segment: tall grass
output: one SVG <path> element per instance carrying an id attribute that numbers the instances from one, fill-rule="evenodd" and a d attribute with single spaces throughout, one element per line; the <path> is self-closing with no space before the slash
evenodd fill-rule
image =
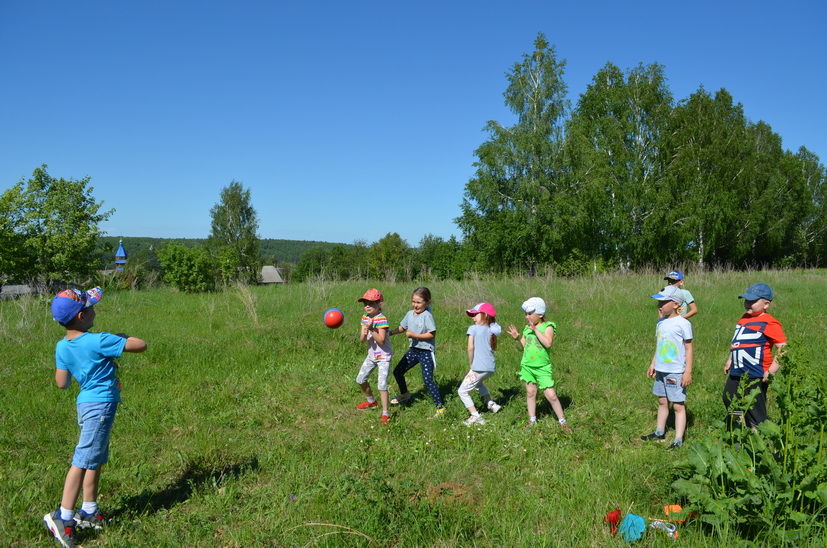
<path id="1" fill-rule="evenodd" d="M 312 281 L 297 285 L 229 289 L 217 294 L 187 295 L 165 290 L 109 292 L 98 306 L 96 331 L 126 332 L 149 341 L 148 352 L 119 359 L 124 392 L 112 437 L 110 462 L 103 473 L 100 503 L 115 519 L 106 531 L 80 536 L 83 545 L 471 546 L 620 545 L 599 520 L 616 507 L 648 517 L 662 517 L 662 506 L 678 502 L 670 486 L 674 464 L 685 455 L 637 439 L 654 426 L 656 403 L 645 373 L 654 348 L 655 307 L 649 296 L 661 288 L 659 274 L 566 279 L 550 277 L 431 282 L 437 326 L 438 382 L 446 397 L 447 413 L 437 420 L 416 368 L 407 375 L 416 397 L 410 405 L 392 409 L 392 423 L 382 428 L 376 410 L 356 411 L 361 393 L 353 381 L 366 351 L 358 342 L 359 296 L 372 285 L 385 293 L 384 311 L 395 325 L 409 308 L 414 283 Z M 50 318 L 47 299 L 26 299 L 0 303 L 1 356 L 0 433 L 0 534 L 10 545 L 27 545 L 46 538 L 39 517 L 56 506 L 77 433 L 74 404 L 77 386 L 63 392 L 53 386 L 54 345 L 63 332 Z M 815 295 L 825 287 L 826 271 L 710 273 L 689 277 L 688 286 L 697 300 L 695 383 L 689 388 L 687 441 L 710 432 L 722 416 L 723 366 L 732 329 L 742 310 L 736 295 L 756 280 L 772 284 L 778 295 L 772 309 L 804 358 L 823 361 L 825 320 Z M 520 354 L 505 340 L 496 353 L 498 368 L 488 387 L 504 408 L 483 427 L 470 429 L 460 424 L 466 413 L 455 392 L 467 368 L 465 331 L 470 322 L 463 310 L 484 299 L 496 305 L 500 324 L 523 324 L 520 302 L 535 294 L 546 298 L 559 329 L 553 353 L 558 391 L 575 434 L 563 435 L 547 405 L 540 405 L 540 426 L 525 430 L 525 392 L 517 377 Z M 736 530 L 711 531 L 689 523 L 680 534 L 687 545 L 708 546 L 746 542 Z M 345 311 L 345 325 L 336 331 L 323 327 L 321 313 L 332 305 Z M 649 534 L 647 545 L 666 545 L 668 539 Z M 397 358 L 404 351 L 403 339 L 393 338 Z M 770 416 L 778 416 L 771 388 Z"/>

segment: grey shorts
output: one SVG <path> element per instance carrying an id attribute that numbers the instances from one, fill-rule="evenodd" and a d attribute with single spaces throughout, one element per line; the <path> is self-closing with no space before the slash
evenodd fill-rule
<path id="1" fill-rule="evenodd" d="M 378 367 L 377 389 L 381 391 L 385 391 L 389 389 L 388 381 L 388 377 L 391 358 L 383 360 L 379 360 L 368 357 L 364 361 L 360 368 L 359 374 L 357 375 L 356 382 L 360 384 L 366 383 L 371 372 Z"/>
<path id="2" fill-rule="evenodd" d="M 683 373 L 665 373 L 656 371 L 656 376 L 653 385 L 653 394 L 659 397 L 666 397 L 671 402 L 678 403 L 682 403 L 686 401 L 686 389 L 681 384 Z"/>

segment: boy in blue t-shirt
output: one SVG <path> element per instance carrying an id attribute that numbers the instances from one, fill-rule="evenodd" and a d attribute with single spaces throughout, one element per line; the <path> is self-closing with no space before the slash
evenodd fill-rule
<path id="1" fill-rule="evenodd" d="M 120 397 L 120 385 L 116 372 L 117 365 L 114 359 L 120 357 L 123 352 L 144 352 L 147 346 L 143 340 L 123 334 L 89 333 L 96 315 L 93 306 L 103 297 L 101 288 L 94 288 L 85 292 L 69 289 L 59 292 L 53 299 L 51 308 L 54 319 L 66 328 L 66 336 L 57 343 L 55 351 L 56 368 L 55 381 L 58 387 L 64 389 L 70 386 L 72 377 L 76 379 L 81 388 L 77 398 L 78 422 L 81 432 L 65 482 L 60 507 L 43 518 L 45 525 L 61 545 L 68 548 L 76 545 L 74 539 L 75 527 L 99 529 L 104 519 L 97 506 L 97 495 L 102 465 L 108 461 L 109 436 Z M 82 487 L 83 493 L 83 507 L 75 514 L 74 507 Z"/>
<path id="2" fill-rule="evenodd" d="M 657 345 L 646 375 L 653 378 L 653 394 L 658 397 L 658 407 L 655 432 L 640 437 L 645 441 L 664 441 L 670 402 L 675 414 L 675 439 L 668 449 L 674 449 L 682 445 L 686 426 L 686 389 L 692 382 L 693 354 L 693 335 L 691 323 L 678 313 L 682 297 L 679 287 L 671 285 L 651 297 L 657 300 L 660 319 L 656 328 Z"/>

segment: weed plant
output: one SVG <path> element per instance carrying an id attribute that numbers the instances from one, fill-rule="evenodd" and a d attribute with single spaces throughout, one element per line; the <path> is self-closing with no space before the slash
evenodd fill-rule
<path id="1" fill-rule="evenodd" d="M 663 444 L 640 442 L 639 436 L 653 429 L 657 403 L 645 373 L 654 350 L 655 306 L 650 296 L 662 287 L 659 274 L 573 278 L 484 278 L 429 283 L 438 330 L 436 378 L 446 399 L 447 412 L 438 419 L 416 368 L 407 377 L 415 397 L 409 404 L 393 408 L 390 426 L 381 426 L 378 410 L 356 411 L 361 394 L 354 380 L 366 350 L 357 338 L 361 306 L 355 301 L 371 285 L 385 293 L 384 311 L 395 326 L 409 308 L 414 284 L 312 281 L 294 285 L 234 288 L 211 294 L 185 294 L 166 289 L 108 292 L 97 308 L 96 330 L 131 333 L 148 341 L 148 352 L 119 359 L 123 398 L 112 435 L 110 461 L 104 469 L 99 503 L 114 518 L 106 530 L 79 535 L 82 545 L 145 546 L 621 546 L 600 521 L 614 507 L 648 517 L 662 517 L 664 504 L 691 504 L 672 487 L 678 463 L 690 457 L 689 447 L 667 452 Z M 40 518 L 57 505 L 77 434 L 74 400 L 77 384 L 65 392 L 54 387 L 54 344 L 64 333 L 50 318 L 48 298 L 0 302 L 0 391 L 0 490 L 0 539 L 12 546 L 49 543 Z M 721 433 L 723 369 L 733 328 L 743 309 L 736 296 L 754 281 L 770 282 L 778 294 L 773 310 L 796 347 L 796 359 L 823 365 L 825 320 L 815 299 L 827 282 L 826 271 L 715 273 L 690 275 L 687 286 L 698 300 L 700 313 L 694 318 L 696 357 L 693 385 L 689 388 L 687 442 L 713 439 Z M 524 324 L 520 303 L 531 294 L 545 297 L 558 330 L 552 354 L 558 391 L 574 434 L 563 434 L 547 404 L 539 405 L 539 426 L 525 430 L 525 391 L 517 376 L 520 354 L 507 338 L 499 341 L 497 372 L 487 384 L 503 409 L 477 429 L 460 424 L 467 414 L 455 392 L 466 371 L 466 308 L 485 299 L 497 306 L 499 324 Z M 715 528 L 700 519 L 681 527 L 681 542 L 693 546 L 719 546 L 782 538 L 739 527 L 734 518 Z M 813 507 L 799 501 L 825 478 L 807 479 L 813 451 L 796 442 L 784 469 L 796 482 L 786 515 L 785 529 Z M 770 390 L 769 415 L 780 431 L 746 435 L 776 448 L 790 441 L 785 425 L 786 402 L 803 397 L 785 389 L 785 370 Z M 345 311 L 345 326 L 333 331 L 322 325 L 322 312 L 333 305 Z M 810 536 L 797 543 L 819 545 L 824 524 L 812 523 Z M 673 541 L 650 531 L 641 545 L 665 546 Z M 404 350 L 404 338 L 392 338 L 397 360 Z"/>

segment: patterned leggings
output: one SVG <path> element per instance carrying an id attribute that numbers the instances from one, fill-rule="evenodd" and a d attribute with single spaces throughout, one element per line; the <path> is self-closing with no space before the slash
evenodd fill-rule
<path id="1" fill-rule="evenodd" d="M 403 356 L 395 368 L 393 373 L 399 387 L 400 393 L 404 394 L 408 392 L 408 388 L 404 375 L 408 371 L 417 365 L 421 364 L 422 375 L 424 384 L 432 398 L 437 408 L 443 407 L 443 401 L 437 384 L 434 379 L 434 371 L 436 364 L 435 357 L 433 351 L 415 348 L 410 348 Z"/>

